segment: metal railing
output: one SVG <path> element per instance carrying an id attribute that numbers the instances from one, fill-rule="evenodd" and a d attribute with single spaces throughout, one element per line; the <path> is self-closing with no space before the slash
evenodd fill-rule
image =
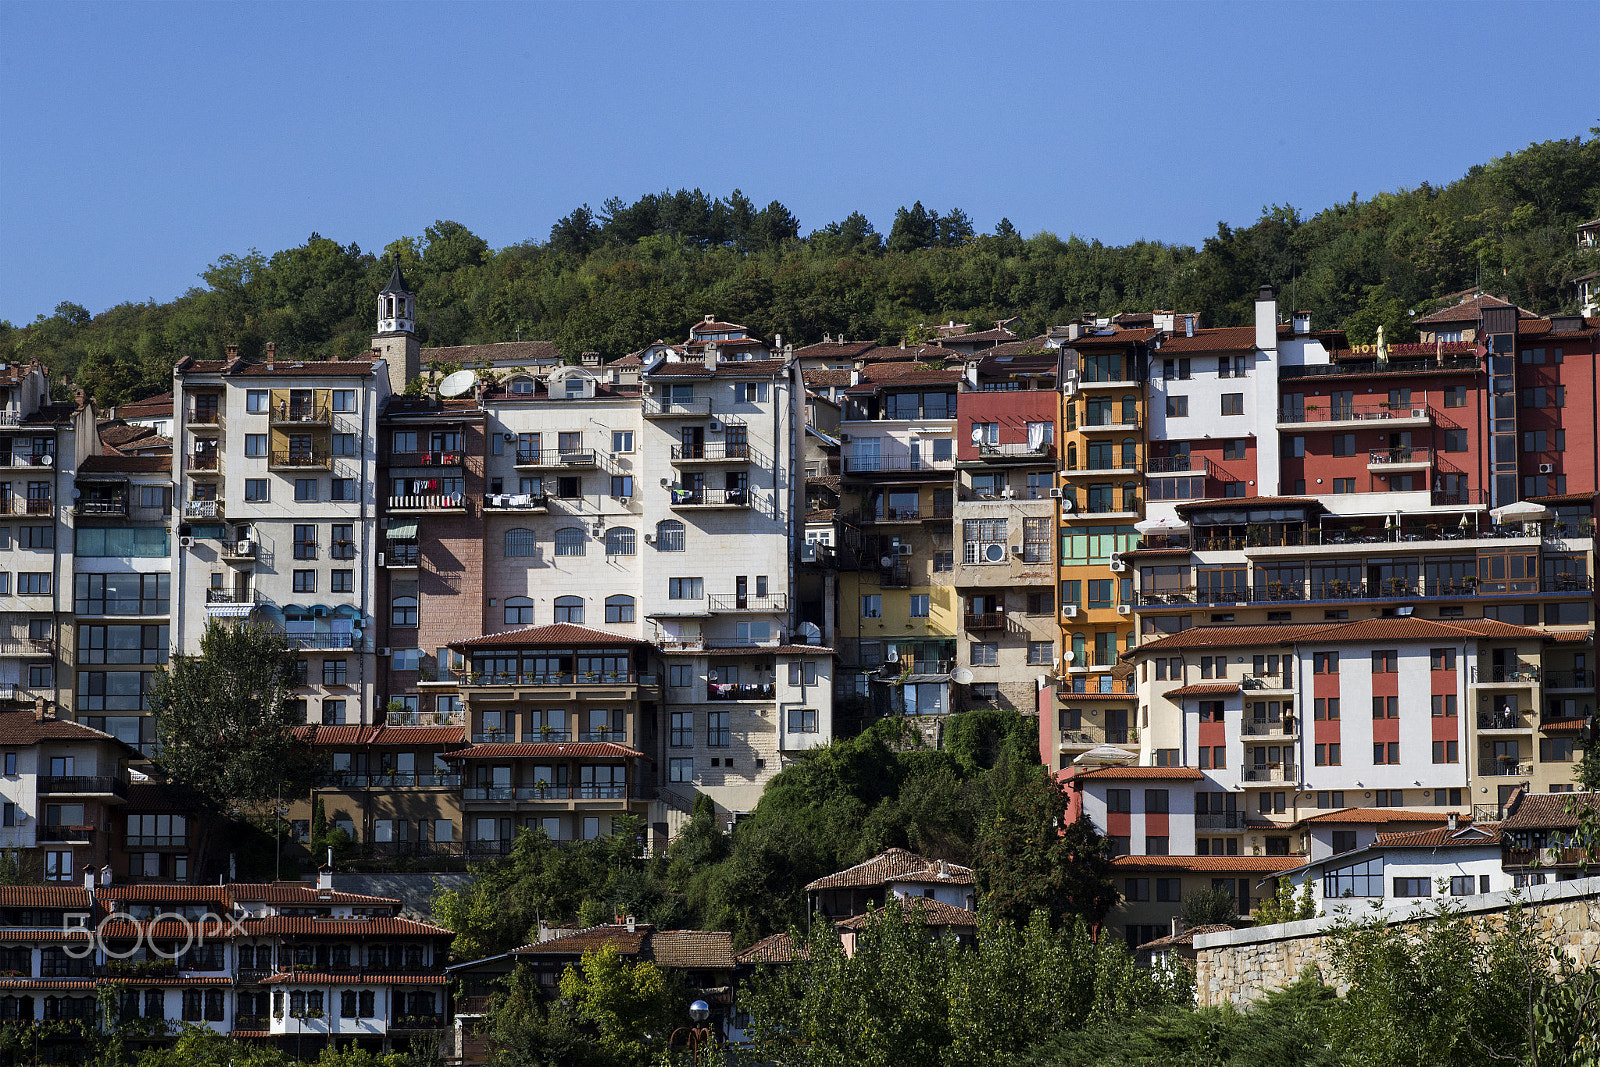
<path id="1" fill-rule="evenodd" d="M 1428 448 L 1404 447 L 1397 447 L 1379 451 L 1369 451 L 1368 466 L 1415 464 L 1429 464 L 1433 454 Z"/>
<path id="2" fill-rule="evenodd" d="M 924 518 L 932 517 L 931 510 L 923 511 L 920 507 L 881 507 L 876 511 L 862 515 L 860 521 L 864 524 L 875 524 L 919 521 Z"/>
<path id="3" fill-rule="evenodd" d="M 571 734 L 568 730 L 551 727 L 542 727 L 535 730 L 525 730 L 521 736 L 521 742 L 526 744 L 533 743 L 565 743 L 571 739 Z M 513 740 L 508 733 L 502 740 L 508 741 Z"/>
<path id="4" fill-rule="evenodd" d="M 382 788 L 452 788 L 461 786 L 462 776 L 458 773 L 385 773 L 367 774 L 335 772 L 322 777 L 320 784 L 325 787 L 355 789 Z M 394 725 L 391 718 L 390 725 Z"/>
<path id="5" fill-rule="evenodd" d="M 219 519 L 225 517 L 225 511 L 224 502 L 219 500 L 184 500 L 183 515 L 187 518 L 198 518 Z"/>
<path id="6" fill-rule="evenodd" d="M 192 453 L 187 456 L 187 469 L 194 472 L 217 472 L 221 470 L 223 453 L 219 452 L 210 452 L 206 453 Z"/>
<path id="7" fill-rule="evenodd" d="M 128 789 L 128 781 L 123 779 L 111 776 L 40 776 L 38 790 L 41 794 L 109 794 L 126 798 Z"/>
<path id="8" fill-rule="evenodd" d="M 330 404 L 311 401 L 294 402 L 279 402 L 272 409 L 271 422 L 278 423 L 320 424 L 331 422 L 332 413 Z"/>
<path id="9" fill-rule="evenodd" d="M 598 453 L 592 449 L 565 450 L 555 449 L 519 449 L 517 453 L 516 465 L 520 467 L 577 468 L 592 468 L 598 465 Z"/>
<path id="10" fill-rule="evenodd" d="M 126 498 L 106 499 L 97 499 L 81 498 L 76 502 L 75 511 L 81 515 L 118 516 L 126 516 L 128 512 L 128 502 Z"/>
<path id="11" fill-rule="evenodd" d="M 626 785 L 571 784 L 567 785 L 487 786 L 474 786 L 463 789 L 462 798 L 466 801 L 539 801 L 592 800 L 620 800 L 631 799 Z"/>
<path id="12" fill-rule="evenodd" d="M 787 594 L 774 593 L 764 595 L 710 594 L 705 598 L 710 611 L 721 612 L 750 611 L 755 612 L 782 612 L 788 610 Z"/>
<path id="13" fill-rule="evenodd" d="M 53 465 L 55 458 L 54 453 L 14 453 L 0 453 L 0 467 L 44 467 Z"/>
<path id="14" fill-rule="evenodd" d="M 671 460 L 675 462 L 690 461 L 754 461 L 755 455 L 747 442 L 709 442 L 696 445 L 674 445 L 671 449 Z"/>
<path id="15" fill-rule="evenodd" d="M 675 400 L 652 397 L 643 397 L 643 414 L 647 417 L 669 417 L 709 415 L 711 411 L 711 398 L 707 397 L 692 397 L 685 400 Z"/>
<path id="16" fill-rule="evenodd" d="M 641 674 L 631 671 L 589 671 L 582 672 L 524 673 L 502 672 L 468 672 L 460 676 L 459 684 L 469 687 L 514 686 L 568 686 L 582 684 L 628 684 L 651 685 L 659 684 L 657 676 L 652 674 Z"/>
<path id="17" fill-rule="evenodd" d="M 1293 738 L 1299 735 L 1298 723 L 1294 720 L 1273 722 L 1250 719 L 1241 721 L 1240 735 L 1244 737 L 1270 737 Z"/>
<path id="18" fill-rule="evenodd" d="M 1429 418 L 1432 412 L 1431 407 L 1421 403 L 1409 406 L 1391 406 L 1386 403 L 1377 404 L 1317 406 L 1307 405 L 1303 410 L 1295 409 L 1279 410 L 1276 422 L 1283 424 L 1294 424 L 1326 422 L 1374 421 Z"/>
<path id="19" fill-rule="evenodd" d="M 1139 416 L 1135 413 L 1131 418 L 1121 414 L 1114 417 L 1107 417 L 1096 420 L 1092 420 L 1087 417 L 1079 423 L 1076 428 L 1086 431 L 1094 431 L 1136 429 L 1139 425 Z"/>
<path id="20" fill-rule="evenodd" d="M 272 451 L 269 458 L 269 467 L 276 468 L 305 469 L 331 469 L 331 452 L 319 449 Z"/>
<path id="21" fill-rule="evenodd" d="M 1055 446 L 1053 442 L 1043 442 L 1035 447 L 1024 441 L 996 444 L 979 443 L 977 450 L 979 459 L 992 462 L 1022 462 L 1047 459 L 1055 456 Z"/>
<path id="22" fill-rule="evenodd" d="M 1138 593 L 1136 604 L 1142 607 L 1169 605 L 1228 605 L 1270 603 L 1302 603 L 1431 598 L 1460 598 L 1484 595 L 1519 595 L 1536 592 L 1534 581 L 1483 581 L 1470 577 L 1460 579 L 1412 581 L 1394 578 L 1366 581 L 1332 580 L 1324 582 L 1303 581 L 1294 583 L 1274 582 L 1267 587 L 1208 589 L 1185 588 L 1156 590 Z"/>
<path id="23" fill-rule="evenodd" d="M 1208 466 L 1203 457 L 1193 457 L 1186 455 L 1148 458 L 1144 467 L 1147 473 L 1204 473 Z"/>
<path id="24" fill-rule="evenodd" d="M 1442 358 L 1424 358 L 1390 359 L 1383 364 L 1375 360 L 1347 360 L 1337 363 L 1279 367 L 1279 379 L 1288 379 L 1359 374 L 1414 374 L 1420 371 L 1450 370 L 1475 371 L 1483 366 L 1475 356 L 1450 355 Z M 1391 356 L 1399 349 L 1426 348 L 1431 355 L 1436 347 L 1429 345 L 1388 346 Z"/>
<path id="25" fill-rule="evenodd" d="M 1536 664 L 1520 663 L 1508 666 L 1493 666 L 1486 668 L 1472 667 L 1471 680 L 1476 683 L 1499 684 L 1522 684 L 1537 683 L 1540 678 L 1540 669 Z"/>
<path id="26" fill-rule="evenodd" d="M 1516 777 L 1532 775 L 1533 767 L 1531 760 L 1524 760 L 1520 757 L 1500 757 L 1491 756 L 1480 758 L 1478 772 L 1481 777 Z"/>
<path id="27" fill-rule="evenodd" d="M 419 557 L 419 547 L 417 543 L 391 542 L 387 545 L 384 555 L 384 565 L 391 567 L 413 567 L 418 565 Z"/>
<path id="28" fill-rule="evenodd" d="M 501 494 L 484 494 L 483 499 L 483 507 L 491 509 L 528 510 L 548 509 L 548 496 L 544 494 Z"/>
<path id="29" fill-rule="evenodd" d="M 1196 830 L 1211 830 L 1242 829 L 1245 825 L 1244 813 L 1236 810 L 1231 812 L 1215 812 L 1198 813 L 1194 816 Z"/>
<path id="30" fill-rule="evenodd" d="M 465 724 L 465 712 L 459 709 L 451 712 L 429 711 L 389 711 L 385 713 L 384 724 L 391 726 L 459 726 Z"/>
<path id="31" fill-rule="evenodd" d="M 671 507 L 716 506 L 742 507 L 747 508 L 751 506 L 750 493 L 745 489 L 693 489 L 671 488 Z"/>
<path id="32" fill-rule="evenodd" d="M 949 473 L 954 470 L 954 460 L 935 460 L 920 456 L 905 455 L 901 456 L 845 456 L 843 462 L 843 470 L 845 474 Z"/>
<path id="33" fill-rule="evenodd" d="M 48 825 L 37 828 L 37 838 L 42 841 L 55 842 L 64 842 L 88 840 L 93 840 L 96 832 L 95 827 L 88 825 Z"/>
<path id="34" fill-rule="evenodd" d="M 1596 674 L 1594 670 L 1580 669 L 1576 670 L 1543 670 L 1542 675 L 1542 683 L 1545 690 L 1558 689 L 1593 689 L 1596 683 Z"/>
<path id="35" fill-rule="evenodd" d="M 707 700 L 712 701 L 769 700 L 775 697 L 776 686 L 772 683 L 707 683 Z"/>
<path id="36" fill-rule="evenodd" d="M 188 426 L 222 426 L 225 422 L 225 412 L 219 408 L 204 409 L 192 407 L 187 410 L 185 421 Z"/>
<path id="37" fill-rule="evenodd" d="M 435 510 L 459 509 L 465 507 L 465 498 L 463 493 L 453 493 L 451 494 L 433 494 L 394 496 L 388 498 L 388 509 Z"/>
<path id="38" fill-rule="evenodd" d="M 1524 722 L 1520 712 L 1504 709 L 1496 711 L 1486 711 L 1477 713 L 1477 728 L 1481 730 L 1528 730 L 1532 728 L 1530 723 Z"/>
<path id="39" fill-rule="evenodd" d="M 1001 612 L 984 612 L 980 613 L 966 613 L 963 617 L 964 628 L 968 630 L 982 630 L 1001 629 L 1005 627 L 1005 614 Z"/>
<path id="40" fill-rule="evenodd" d="M 1243 768 L 1242 777 L 1244 781 L 1292 782 L 1296 780 L 1296 766 L 1291 763 L 1278 766 L 1250 766 Z"/>
<path id="41" fill-rule="evenodd" d="M 464 458 L 461 449 L 449 450 L 391 453 L 388 463 L 390 467 L 427 467 L 460 466 Z"/>

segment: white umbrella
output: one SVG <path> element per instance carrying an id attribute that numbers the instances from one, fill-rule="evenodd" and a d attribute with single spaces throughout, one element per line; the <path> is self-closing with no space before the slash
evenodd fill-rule
<path id="1" fill-rule="evenodd" d="M 1517 501 L 1491 510 L 1490 515 L 1498 523 L 1521 521 L 1541 521 L 1554 517 L 1551 509 L 1543 505 L 1529 501 Z"/>
<path id="2" fill-rule="evenodd" d="M 1134 529 L 1140 533 L 1157 533 L 1181 531 L 1187 529 L 1187 523 L 1175 517 L 1165 516 L 1145 519 L 1134 524 Z"/>
<path id="3" fill-rule="evenodd" d="M 1123 749 L 1105 745 L 1099 745 L 1077 756 L 1072 762 L 1079 765 L 1114 763 L 1126 763 L 1137 758 L 1136 754 Z"/>

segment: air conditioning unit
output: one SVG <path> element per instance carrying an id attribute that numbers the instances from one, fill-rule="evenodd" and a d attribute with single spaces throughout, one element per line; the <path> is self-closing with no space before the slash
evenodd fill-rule
<path id="1" fill-rule="evenodd" d="M 1052 499 L 1062 499 L 1064 495 L 1064 489 L 1060 487 L 1051 487 L 1049 490 L 1049 497 Z"/>
<path id="2" fill-rule="evenodd" d="M 382 567 L 386 565 L 386 554 L 380 551 L 376 556 L 376 565 Z"/>
<path id="3" fill-rule="evenodd" d="M 246 539 L 242 539 L 236 543 L 235 550 L 236 554 L 240 556 L 253 556 L 255 553 L 256 545 L 252 540 Z"/>
<path id="4" fill-rule="evenodd" d="M 625 496 L 618 498 L 619 505 L 625 508 L 631 506 L 631 498 Z"/>
<path id="5" fill-rule="evenodd" d="M 1077 605 L 1063 605 L 1062 610 L 1062 614 L 1064 618 L 1076 618 L 1079 610 Z"/>
<path id="6" fill-rule="evenodd" d="M 1114 573 L 1121 573 L 1127 571 L 1127 564 L 1123 561 L 1119 559 L 1112 559 L 1109 564 L 1109 569 Z"/>
<path id="7" fill-rule="evenodd" d="M 840 436 L 840 440 L 844 443 L 851 443 L 853 439 L 851 433 L 842 433 Z"/>
<path id="8" fill-rule="evenodd" d="M 392 649 L 389 647 L 383 647 L 378 650 L 378 656 L 387 657 L 392 655 Z"/>
<path id="9" fill-rule="evenodd" d="M 1125 603 L 1117 605 L 1117 611 L 1119 615 L 1131 615 L 1131 605 Z"/>
<path id="10" fill-rule="evenodd" d="M 1541 474 L 1550 474 L 1554 473 L 1554 465 L 1550 463 L 1541 463 L 1538 467 L 1538 472 Z"/>
<path id="11" fill-rule="evenodd" d="M 1411 411 L 1411 417 L 1416 419 L 1427 418 L 1427 408 L 1413 408 Z"/>
<path id="12" fill-rule="evenodd" d="M 184 536 L 179 538 L 179 548 L 193 548 L 195 545 L 195 538 L 191 536 Z"/>
<path id="13" fill-rule="evenodd" d="M 713 432 L 720 431 L 723 427 L 719 420 L 711 419 L 708 423 L 708 429 Z"/>
<path id="14" fill-rule="evenodd" d="M 913 554 L 913 546 L 908 543 L 898 543 L 895 547 L 897 554 L 903 556 L 909 556 Z"/>
<path id="15" fill-rule="evenodd" d="M 1005 557 L 1005 546 L 998 543 L 991 543 L 984 546 L 983 551 L 983 561 L 989 563 L 995 563 L 1002 562 Z"/>

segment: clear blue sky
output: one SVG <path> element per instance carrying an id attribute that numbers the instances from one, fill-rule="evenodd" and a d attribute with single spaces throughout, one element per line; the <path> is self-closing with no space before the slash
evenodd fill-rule
<path id="1" fill-rule="evenodd" d="M 0 317 L 21 324 L 69 299 L 97 312 L 122 301 L 173 298 L 222 253 L 298 245 L 313 231 L 372 250 L 444 217 L 462 222 L 497 247 L 547 235 L 552 222 L 579 204 L 684 186 L 786 202 L 806 232 L 861 209 L 886 233 L 899 204 L 965 209 L 983 230 L 1007 215 L 1025 234 L 1047 229 L 1117 243 L 1143 238 L 1199 243 L 1221 220 L 1248 225 L 1267 202 L 1290 202 L 1306 213 L 1356 194 L 1453 179 L 1470 166 L 1536 141 L 1582 134 L 1600 122 L 1596 8 L 1583 3 L 1460 4 L 686 4 L 44 3 L 10 0 L 0 7 Z"/>

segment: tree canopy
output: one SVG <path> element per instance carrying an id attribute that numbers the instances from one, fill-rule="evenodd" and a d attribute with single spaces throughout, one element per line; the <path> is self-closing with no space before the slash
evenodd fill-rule
<path id="1" fill-rule="evenodd" d="M 963 209 L 929 209 L 920 200 L 895 212 L 887 237 L 860 211 L 809 230 L 778 200 L 760 208 L 739 189 L 722 197 L 684 189 L 578 206 L 538 238 L 495 250 L 460 221 L 440 220 L 419 235 L 397 237 L 378 253 L 312 233 L 303 244 L 268 255 L 255 250 L 224 254 L 199 274 L 204 284 L 168 303 L 125 303 L 96 314 L 69 300 L 24 327 L 0 323 L 0 360 L 39 361 L 88 389 L 103 407 L 169 389 L 172 363 L 184 356 L 219 358 L 230 341 L 252 356 L 269 339 L 289 356 L 352 356 L 369 349 L 376 295 L 396 257 L 419 292 L 418 334 L 428 347 L 536 338 L 554 340 L 572 357 L 586 350 L 616 357 L 660 338 L 676 340 L 706 311 L 803 344 L 829 334 L 888 343 L 946 317 L 979 324 L 1016 316 L 1024 336 L 1079 314 L 1166 308 L 1200 312 L 1208 325 L 1249 323 L 1256 286 L 1270 282 L 1319 326 L 1345 326 L 1355 341 L 1369 342 L 1380 323 L 1391 340 L 1405 340 L 1410 313 L 1475 284 L 1539 311 L 1574 308 L 1573 277 L 1584 270 L 1572 235 L 1576 225 L 1600 215 L 1600 136 L 1591 135 L 1539 143 L 1480 165 L 1447 186 L 1422 185 L 1328 206 L 1309 215 L 1291 205 L 1268 205 L 1248 224 L 1222 222 L 1200 248 L 1153 239 L 1112 246 L 1091 238 L 1042 232 L 1025 238 L 1008 219 L 980 235 Z"/>

